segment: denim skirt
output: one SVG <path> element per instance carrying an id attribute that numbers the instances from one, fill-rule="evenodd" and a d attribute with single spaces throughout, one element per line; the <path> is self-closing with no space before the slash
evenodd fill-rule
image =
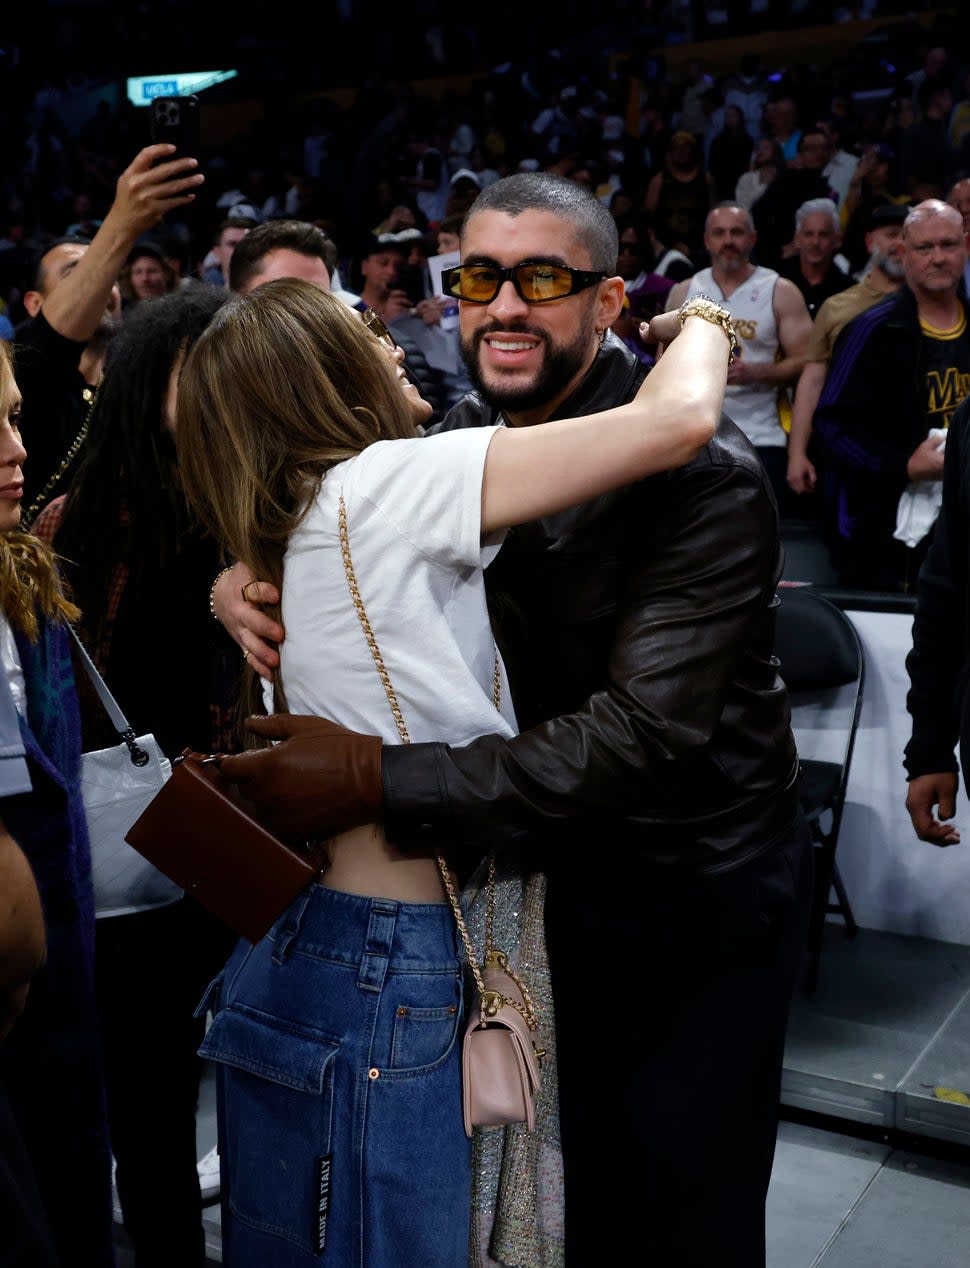
<path id="1" fill-rule="evenodd" d="M 470 1199 L 470 1144 L 463 1131 L 460 1066 L 462 972 L 454 917 L 448 904 L 409 904 L 348 894 L 314 884 L 306 889 L 258 945 L 241 942 L 202 1003 L 215 1013 L 199 1054 L 218 1065 L 224 1261 L 229 1268 L 303 1268 L 304 1264 L 343 1268 L 463 1268 L 467 1264 Z"/>

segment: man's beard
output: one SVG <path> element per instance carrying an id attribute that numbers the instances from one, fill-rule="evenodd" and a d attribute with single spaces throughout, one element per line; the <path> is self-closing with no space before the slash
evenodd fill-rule
<path id="1" fill-rule="evenodd" d="M 880 268 L 892 281 L 902 281 L 905 276 L 905 270 L 902 260 L 898 257 L 876 249 L 871 256 L 871 262 L 874 266 Z"/>
<path id="2" fill-rule="evenodd" d="M 537 409 L 557 398 L 580 371 L 589 354 L 591 329 L 586 323 L 582 325 L 574 341 L 567 345 L 554 345 L 546 332 L 523 325 L 507 326 L 496 323 L 489 327 L 475 332 L 471 340 L 461 337 L 460 348 L 462 357 L 475 390 L 489 405 L 507 412 L 522 412 Z M 541 368 L 531 384 L 517 385 L 510 384 L 507 388 L 486 383 L 479 366 L 478 352 L 484 337 L 498 332 L 509 334 L 526 333 L 541 340 L 545 351 Z"/>

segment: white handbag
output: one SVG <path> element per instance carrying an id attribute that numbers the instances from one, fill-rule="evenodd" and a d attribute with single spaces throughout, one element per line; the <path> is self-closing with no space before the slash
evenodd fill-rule
<path id="1" fill-rule="evenodd" d="M 115 746 L 81 754 L 81 790 L 89 834 L 96 917 L 109 917 L 169 904 L 182 896 L 182 890 L 124 841 L 126 833 L 171 775 L 171 765 L 150 733 L 137 737 L 76 634 L 71 630 L 78 652 L 95 690 L 122 742 Z"/>

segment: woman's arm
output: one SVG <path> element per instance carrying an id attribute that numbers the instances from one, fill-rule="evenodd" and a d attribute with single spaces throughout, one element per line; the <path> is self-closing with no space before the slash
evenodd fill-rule
<path id="1" fill-rule="evenodd" d="M 43 965 L 46 955 L 45 928 L 40 899 L 33 873 L 27 860 L 17 844 L 0 823 L 0 1040 L 4 1037 L 23 1008 L 29 979 Z"/>
<path id="2" fill-rule="evenodd" d="M 688 463 L 712 438 L 721 413 L 731 345 L 725 331 L 708 319 L 689 315 L 678 335 L 679 315 L 665 312 L 651 323 L 649 339 L 665 344 L 666 349 L 630 403 L 597 414 L 497 432 L 487 452 L 482 494 L 482 532 L 486 532 L 541 518 L 648 475 Z"/>

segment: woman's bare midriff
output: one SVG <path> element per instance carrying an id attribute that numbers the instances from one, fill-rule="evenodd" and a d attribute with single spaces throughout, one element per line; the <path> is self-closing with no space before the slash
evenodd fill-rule
<path id="1" fill-rule="evenodd" d="M 407 903 L 438 903 L 447 901 L 435 856 L 429 854 L 401 853 L 388 843 L 380 825 L 372 824 L 350 830 L 329 840 L 326 848 L 331 861 L 320 877 L 320 884 L 336 890 L 368 897 L 388 898 Z"/>

